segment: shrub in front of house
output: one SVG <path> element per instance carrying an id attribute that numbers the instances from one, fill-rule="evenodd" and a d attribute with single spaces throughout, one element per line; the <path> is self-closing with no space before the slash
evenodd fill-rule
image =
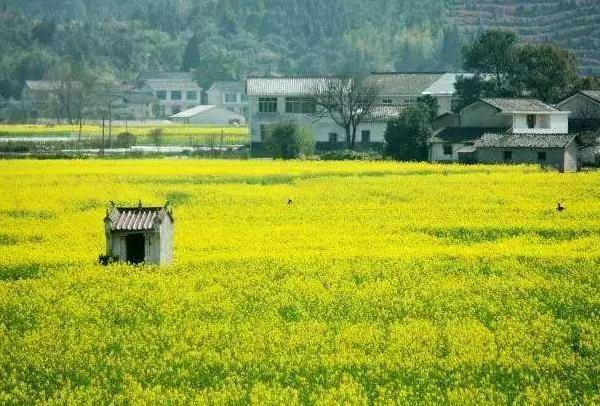
<path id="1" fill-rule="evenodd" d="M 310 129 L 293 122 L 288 122 L 275 125 L 267 136 L 265 143 L 268 150 L 274 158 L 285 159 L 294 159 L 303 156 L 311 155 L 314 151 L 315 142 L 314 135 Z"/>
<path id="2" fill-rule="evenodd" d="M 382 159 L 382 155 L 378 153 L 373 151 L 369 151 L 341 150 L 335 151 L 330 151 L 320 155 L 320 160 L 331 161 L 374 161 Z"/>
<path id="3" fill-rule="evenodd" d="M 116 141 L 117 146 L 120 147 L 124 148 L 128 148 L 134 145 L 136 145 L 136 136 L 133 134 L 128 132 L 125 132 L 118 134 Z"/>

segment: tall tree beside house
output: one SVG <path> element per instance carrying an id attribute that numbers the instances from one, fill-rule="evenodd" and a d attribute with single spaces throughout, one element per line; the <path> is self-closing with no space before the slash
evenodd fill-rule
<path id="1" fill-rule="evenodd" d="M 358 127 L 369 120 L 376 106 L 382 90 L 380 85 L 364 76 L 347 74 L 325 79 L 319 82 L 312 91 L 312 98 L 316 103 L 314 116 L 318 119 L 330 119 L 344 130 L 347 147 L 351 150 L 355 148 Z"/>
<path id="2" fill-rule="evenodd" d="M 455 112 L 459 112 L 463 108 L 473 103 L 482 97 L 494 97 L 497 95 L 494 84 L 486 80 L 480 75 L 476 75 L 471 77 L 465 76 L 459 76 L 455 84 L 456 94 L 459 101 L 455 108 Z"/>
<path id="3" fill-rule="evenodd" d="M 522 81 L 522 86 L 514 85 L 529 90 L 532 96 L 548 103 L 556 103 L 568 96 L 575 87 L 578 77 L 579 66 L 575 55 L 571 52 L 555 45 L 545 44 L 526 44 L 519 47 L 517 53 L 518 57 L 517 66 L 518 71 L 515 77 L 515 81 Z"/>
<path id="4" fill-rule="evenodd" d="M 431 119 L 430 107 L 425 103 L 417 103 L 417 104 L 406 107 L 399 116 L 388 123 L 384 136 L 386 143 L 386 154 L 396 160 L 405 161 L 422 161 L 427 160 L 428 156 L 427 142 L 433 133 L 433 129 Z"/>
<path id="5" fill-rule="evenodd" d="M 465 49 L 465 67 L 476 75 L 472 77 L 459 79 L 456 84 L 457 96 L 462 100 L 461 107 L 467 105 L 481 97 L 517 97 L 526 95 L 534 97 L 548 103 L 554 103 L 565 97 L 576 87 L 579 68 L 577 60 L 573 53 L 555 45 L 546 44 L 520 43 L 517 35 L 511 32 L 492 30 L 483 33 L 470 47 Z"/>
<path id="6" fill-rule="evenodd" d="M 492 75 L 495 82 L 496 90 L 499 93 L 510 91 L 511 85 L 511 78 L 517 59 L 516 45 L 518 44 L 519 39 L 516 33 L 508 31 L 496 30 L 488 30 L 481 35 L 470 47 L 465 48 L 464 55 L 465 62 L 464 64 L 465 68 L 479 75 L 486 74 Z"/>

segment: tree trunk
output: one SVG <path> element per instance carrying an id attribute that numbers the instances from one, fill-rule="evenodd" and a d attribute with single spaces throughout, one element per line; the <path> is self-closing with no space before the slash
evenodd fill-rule
<path id="1" fill-rule="evenodd" d="M 346 142 L 347 148 L 352 149 L 352 140 L 351 129 L 350 127 L 346 127 L 345 129 L 346 135 Z"/>
<path id="2" fill-rule="evenodd" d="M 353 126 L 352 131 L 351 145 L 350 149 L 354 150 L 356 145 L 356 138 L 357 130 L 357 126 Z"/>

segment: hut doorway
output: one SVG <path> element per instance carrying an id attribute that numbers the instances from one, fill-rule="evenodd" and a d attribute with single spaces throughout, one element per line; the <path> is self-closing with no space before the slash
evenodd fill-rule
<path id="1" fill-rule="evenodd" d="M 126 241 L 126 246 L 127 262 L 134 264 L 142 264 L 145 260 L 145 239 L 143 234 L 132 234 L 127 236 Z"/>

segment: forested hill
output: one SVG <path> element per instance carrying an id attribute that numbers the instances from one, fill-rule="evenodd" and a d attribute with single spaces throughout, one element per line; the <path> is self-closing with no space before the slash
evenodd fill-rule
<path id="1" fill-rule="evenodd" d="M 204 86 L 215 80 L 240 78 L 251 73 L 310 74 L 348 70 L 448 70 L 461 68 L 460 48 L 483 28 L 495 26 L 518 29 L 529 40 L 556 41 L 578 52 L 587 72 L 600 72 L 599 42 L 600 38 L 600 2 L 594 0 L 350 0 L 0 0 L 0 96 L 16 95 L 24 79 L 42 79 L 58 63 L 69 61 L 79 62 L 118 79 L 133 78 L 138 72 L 160 70 L 195 70 Z"/>

